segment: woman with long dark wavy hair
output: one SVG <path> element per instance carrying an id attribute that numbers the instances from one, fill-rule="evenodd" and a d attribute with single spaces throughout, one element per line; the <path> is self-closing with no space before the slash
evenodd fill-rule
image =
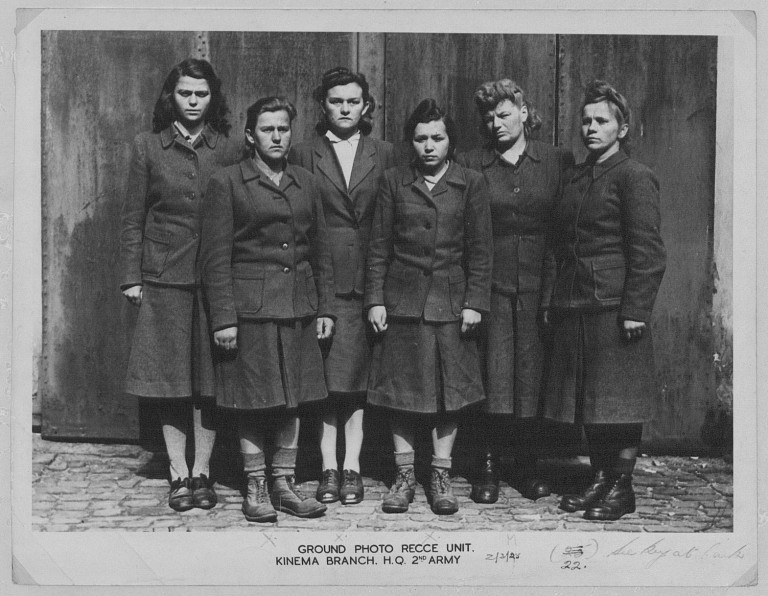
<path id="1" fill-rule="evenodd" d="M 169 506 L 178 511 L 212 508 L 218 502 L 208 467 L 215 437 L 213 393 L 214 387 L 209 325 L 196 264 L 200 235 L 200 204 L 209 178 L 215 170 L 233 163 L 237 159 L 238 145 L 229 142 L 228 108 L 221 90 L 221 82 L 208 61 L 189 58 L 176 65 L 167 76 L 154 109 L 152 131 L 139 134 L 135 139 L 122 212 L 122 230 L 120 239 L 121 289 L 128 301 L 139 309 L 127 370 L 126 393 L 160 401 L 159 415 L 170 464 Z M 190 420 L 194 443 L 194 462 L 190 470 L 185 456 Z"/>

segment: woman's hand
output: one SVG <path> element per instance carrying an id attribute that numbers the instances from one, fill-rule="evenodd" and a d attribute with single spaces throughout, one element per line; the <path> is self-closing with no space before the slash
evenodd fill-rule
<path id="1" fill-rule="evenodd" d="M 646 323 L 637 321 L 627 320 L 623 320 L 622 333 L 624 339 L 628 341 L 639 339 L 641 338 L 646 327 Z"/>
<path id="2" fill-rule="evenodd" d="M 470 332 L 476 329 L 480 323 L 482 318 L 481 313 L 472 309 L 464 308 L 461 314 L 462 323 L 461 328 L 461 332 L 464 333 Z"/>
<path id="3" fill-rule="evenodd" d="M 332 336 L 334 328 L 334 322 L 332 318 L 326 317 L 318 317 L 316 324 L 317 334 L 317 338 L 321 340 L 330 338 Z"/>
<path id="4" fill-rule="evenodd" d="M 237 348 L 237 327 L 232 326 L 214 332 L 214 341 L 215 345 L 227 350 L 232 350 Z"/>
<path id="5" fill-rule="evenodd" d="M 143 285 L 135 285 L 123 290 L 123 294 L 131 304 L 138 307 L 141 306 L 143 292 L 142 291 Z"/>
<path id="6" fill-rule="evenodd" d="M 387 314 L 386 307 L 382 305 L 370 307 L 368 314 L 368 320 L 377 334 L 387 330 Z"/>

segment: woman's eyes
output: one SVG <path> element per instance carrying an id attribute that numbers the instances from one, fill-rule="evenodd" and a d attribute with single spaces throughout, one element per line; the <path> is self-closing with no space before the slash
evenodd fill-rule
<path id="1" fill-rule="evenodd" d="M 193 92 L 186 90 L 180 90 L 176 93 L 183 97 L 187 97 L 192 96 Z M 198 97 L 201 98 L 207 97 L 210 93 L 207 91 L 197 91 L 193 93 Z"/>

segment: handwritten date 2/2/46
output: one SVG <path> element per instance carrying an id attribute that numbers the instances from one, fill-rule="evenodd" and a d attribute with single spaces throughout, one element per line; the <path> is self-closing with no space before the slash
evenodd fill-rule
<path id="1" fill-rule="evenodd" d="M 520 557 L 520 553 L 517 553 L 509 551 L 503 551 L 501 552 L 487 553 L 485 557 L 485 561 L 490 561 L 495 563 L 512 562 L 514 563 Z"/>

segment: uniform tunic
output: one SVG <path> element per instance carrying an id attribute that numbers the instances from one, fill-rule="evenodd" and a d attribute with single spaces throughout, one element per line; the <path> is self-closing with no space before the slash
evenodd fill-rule
<path id="1" fill-rule="evenodd" d="M 201 247 L 201 263 L 203 283 L 210 305 L 212 331 L 238 326 L 237 350 L 216 350 L 216 397 L 218 406 L 256 411 L 281 406 L 293 409 L 301 403 L 323 399 L 327 395 L 315 324 L 317 316 L 332 316 L 328 303 L 332 281 L 331 258 L 327 243 L 325 222 L 319 193 L 312 175 L 304 169 L 290 165 L 286 166 L 278 187 L 259 169 L 253 159 L 248 158 L 213 175 L 206 192 L 203 210 L 203 235 Z"/>
<path id="2" fill-rule="evenodd" d="M 241 146 L 207 126 L 191 146 L 174 126 L 170 126 L 159 133 L 144 132 L 135 138 L 122 214 L 120 246 L 121 290 L 142 284 L 143 299 L 140 306 L 127 369 L 126 392 L 145 397 L 167 397 L 212 396 L 214 387 L 208 322 L 199 285 L 199 272 L 196 267 L 200 238 L 200 207 L 207 182 L 216 169 L 235 163 Z"/>
<path id="3" fill-rule="evenodd" d="M 650 319 L 653 306 L 665 269 L 665 250 L 660 234 L 660 202 L 658 181 L 650 169 L 619 151 L 600 164 L 583 163 L 570 174 L 557 210 L 555 251 L 557 262 L 557 275 L 551 306 L 554 322 L 554 343 L 545 393 L 545 416 L 558 421 L 592 423 L 637 423 L 649 419 L 652 396 L 656 391 Z M 647 326 L 640 340 L 625 341 L 622 337 L 623 320 L 644 321 Z"/>
<path id="4" fill-rule="evenodd" d="M 430 192 L 418 171 L 409 165 L 386 171 L 379 193 L 368 255 L 365 302 L 366 310 L 375 305 L 386 306 L 388 327 L 377 347 L 368 394 L 370 404 L 419 413 L 451 412 L 484 399 L 475 336 L 460 334 L 461 309 L 467 308 L 487 313 L 489 308 L 492 248 L 487 188 L 482 176 L 452 162 L 445 173 Z"/>
<path id="5" fill-rule="evenodd" d="M 561 189 L 564 169 L 573 163 L 573 154 L 531 139 L 517 164 L 508 163 L 496 150 L 488 148 L 474 150 L 459 156 L 457 160 L 468 167 L 482 173 L 489 187 L 494 252 L 491 309 L 483 324 L 481 351 L 487 400 L 486 409 L 489 413 L 513 414 L 517 417 L 536 417 L 541 389 L 544 352 L 537 321 L 537 313 L 548 306 L 554 272 L 554 260 L 549 246 L 554 205 Z"/>
<path id="6" fill-rule="evenodd" d="M 349 184 L 345 180 L 341 167 L 330 141 L 323 136 L 294 147 L 289 155 L 289 161 L 305 168 L 315 175 L 322 199 L 333 263 L 333 287 L 329 300 L 337 318 L 333 336 L 320 344 L 323 351 L 325 374 L 328 390 L 333 393 L 358 393 L 367 390 L 372 342 L 371 332 L 363 307 L 365 265 L 379 182 L 384 171 L 394 165 L 392 144 L 361 135 L 354 158 Z"/>

